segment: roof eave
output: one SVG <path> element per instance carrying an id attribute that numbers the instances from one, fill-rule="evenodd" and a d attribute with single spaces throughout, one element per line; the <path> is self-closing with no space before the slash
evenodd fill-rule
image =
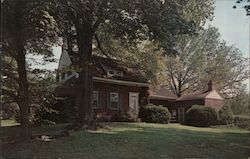
<path id="1" fill-rule="evenodd" d="M 93 77 L 93 81 L 98 82 L 108 83 L 113 84 L 121 85 L 134 86 L 145 87 L 149 87 L 150 83 L 145 82 L 141 82 L 127 81 L 122 80 L 110 79 L 98 77 Z"/>
<path id="2" fill-rule="evenodd" d="M 149 97 L 150 99 L 154 99 L 167 100 L 176 100 L 176 98 L 172 97 L 159 96 L 151 95 Z"/>

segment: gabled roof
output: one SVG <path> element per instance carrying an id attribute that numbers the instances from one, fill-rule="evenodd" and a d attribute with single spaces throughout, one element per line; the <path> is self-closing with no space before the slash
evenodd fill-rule
<path id="1" fill-rule="evenodd" d="M 135 68 L 129 67 L 117 60 L 98 56 L 97 55 L 93 55 L 93 76 L 96 77 L 108 79 L 118 80 L 125 81 L 137 82 L 144 83 L 148 83 L 148 81 L 145 77 L 145 75 L 139 68 Z M 68 67 L 72 64 L 74 63 L 74 59 L 72 55 L 69 55 L 67 50 L 65 49 L 63 49 L 61 57 L 59 63 L 59 70 Z M 112 76 L 107 73 L 109 69 L 115 70 L 116 71 L 120 71 L 122 72 L 122 76 L 112 75 Z"/>
<path id="2" fill-rule="evenodd" d="M 145 77 L 144 73 L 140 71 L 141 70 L 137 68 L 133 68 L 129 67 L 117 60 L 105 58 L 104 57 L 96 56 L 94 54 L 93 59 L 94 66 L 93 70 L 93 74 L 95 77 L 99 77 L 109 79 L 119 80 L 128 81 L 138 82 L 147 83 L 147 79 Z M 107 74 L 107 73 L 109 69 L 116 70 L 116 71 L 120 71 L 124 74 L 121 76 L 114 76 L 116 75 L 111 76 Z"/>
<path id="3" fill-rule="evenodd" d="M 149 92 L 149 98 L 152 99 L 167 100 L 174 100 L 178 97 L 175 95 L 165 88 L 161 87 L 157 88 L 154 88 L 151 86 L 148 92 Z"/>
<path id="4" fill-rule="evenodd" d="M 189 94 L 184 95 L 178 98 L 177 97 L 177 101 L 193 100 L 200 99 L 214 99 L 223 100 L 223 96 L 222 98 L 221 96 L 216 90 L 212 90 L 210 91 L 200 92 Z"/>

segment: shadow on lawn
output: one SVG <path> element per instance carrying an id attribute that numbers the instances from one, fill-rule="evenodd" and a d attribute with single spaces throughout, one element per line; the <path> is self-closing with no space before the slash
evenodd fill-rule
<path id="1" fill-rule="evenodd" d="M 66 158 L 81 158 L 76 155 L 86 154 L 88 158 L 102 158 L 102 155 L 106 155 L 109 158 L 116 158 L 119 156 L 125 158 L 165 158 L 161 156 L 166 156 L 171 158 L 182 157 L 207 158 L 211 155 L 212 158 L 223 158 L 248 157 L 250 149 L 249 146 L 250 142 L 249 138 L 249 134 L 245 133 L 218 131 L 210 132 L 209 129 L 190 127 L 179 125 L 164 125 L 136 123 L 104 123 L 106 127 L 95 131 L 80 131 L 72 132 L 70 136 L 66 138 L 62 138 L 49 142 L 33 141 L 27 144 L 16 143 L 14 144 L 7 144 L 4 148 L 4 155 L 13 159 L 13 152 L 16 153 L 24 158 L 28 156 L 40 156 L 46 158 L 58 158 L 61 154 Z M 33 128 L 33 133 L 55 133 L 64 129 L 66 124 L 37 128 Z M 9 140 L 14 136 L 18 137 L 18 131 L 19 127 L 6 127 L 3 131 L 3 135 L 9 135 Z M 9 153 L 8 150 L 12 150 Z M 23 155 L 22 151 L 25 151 Z"/>

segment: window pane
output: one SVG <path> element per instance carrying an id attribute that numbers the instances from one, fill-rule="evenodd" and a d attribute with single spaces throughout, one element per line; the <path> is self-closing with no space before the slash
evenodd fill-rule
<path id="1" fill-rule="evenodd" d="M 119 98 L 118 93 L 112 92 L 110 94 L 110 108 L 113 109 L 111 108 L 116 109 L 118 109 L 118 106 L 119 102 L 118 104 Z"/>

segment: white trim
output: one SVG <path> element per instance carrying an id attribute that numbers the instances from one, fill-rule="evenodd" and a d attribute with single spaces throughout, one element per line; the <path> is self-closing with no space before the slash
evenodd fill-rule
<path id="1" fill-rule="evenodd" d="M 94 107 L 93 105 L 93 109 L 98 109 L 99 107 L 99 95 L 98 91 L 93 91 L 93 95 L 95 93 L 97 93 L 97 107 Z M 92 98 L 93 101 L 92 102 L 95 100 L 93 99 Z"/>
<path id="2" fill-rule="evenodd" d="M 138 117 L 139 109 L 139 93 L 137 92 L 129 92 L 129 113 L 132 118 L 137 118 Z M 136 98 L 136 106 L 135 107 L 131 106 L 131 100 L 134 95 Z"/>
<path id="3" fill-rule="evenodd" d="M 118 70 L 112 69 L 108 69 L 107 71 L 107 75 L 110 76 L 118 76 L 123 77 L 123 72 Z M 112 71 L 114 73 L 109 73 Z M 119 75 L 119 73 L 120 73 L 120 74 Z"/>
<path id="4" fill-rule="evenodd" d="M 97 82 L 109 83 L 114 84 L 123 85 L 132 86 L 136 86 L 149 87 L 150 84 L 148 83 L 135 82 L 129 81 L 125 81 L 112 79 L 108 79 L 99 77 L 93 77 L 93 80 Z"/>
<path id="5" fill-rule="evenodd" d="M 60 74 L 59 72 L 59 82 L 65 82 L 69 80 L 70 79 L 75 76 L 77 79 L 79 76 L 79 74 L 75 72 L 72 72 L 72 73 L 69 77 L 67 72 L 61 72 Z M 65 74 L 63 79 L 62 77 L 62 74 L 64 73 Z"/>
<path id="6" fill-rule="evenodd" d="M 119 110 L 119 93 L 117 92 L 110 92 L 109 95 L 109 108 L 112 110 Z M 112 108 L 111 105 L 111 94 L 116 94 L 117 96 L 117 101 L 113 101 L 113 102 L 117 102 L 117 108 Z"/>

